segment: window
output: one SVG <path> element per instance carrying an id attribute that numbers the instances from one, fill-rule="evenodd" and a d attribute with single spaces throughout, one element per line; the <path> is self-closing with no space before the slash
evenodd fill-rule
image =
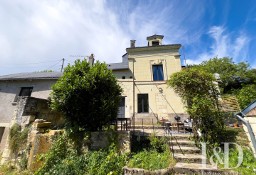
<path id="1" fill-rule="evenodd" d="M 33 87 L 21 87 L 21 89 L 19 95 L 20 96 L 31 96 L 32 91 L 33 89 Z"/>
<path id="2" fill-rule="evenodd" d="M 152 66 L 153 72 L 153 80 L 156 81 L 163 81 L 164 80 L 163 69 L 163 65 L 161 64 L 159 65 L 154 65 Z"/>
<path id="3" fill-rule="evenodd" d="M 33 88 L 34 87 L 21 87 L 20 92 L 19 90 L 19 94 L 18 92 L 14 99 L 13 104 L 14 105 L 15 105 L 18 99 L 18 96 L 31 96 L 31 95 Z"/>
<path id="4" fill-rule="evenodd" d="M 152 46 L 158 46 L 159 45 L 159 41 L 152 41 Z"/>
<path id="5" fill-rule="evenodd" d="M 149 94 L 138 94 L 138 113 L 148 113 L 149 111 L 148 95 Z"/>
<path id="6" fill-rule="evenodd" d="M 0 127 L 0 142 L 1 144 L 3 134 L 4 134 L 5 127 Z"/>

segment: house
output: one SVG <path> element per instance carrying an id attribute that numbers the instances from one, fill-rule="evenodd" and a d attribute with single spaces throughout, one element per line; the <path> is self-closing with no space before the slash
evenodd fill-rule
<path id="1" fill-rule="evenodd" d="M 141 124 L 142 119 L 145 124 L 152 124 L 163 118 L 173 121 L 175 116 L 180 116 L 183 120 L 189 116 L 186 113 L 180 97 L 167 85 L 167 81 L 172 74 L 181 70 L 182 69 L 179 51 L 181 44 L 163 44 L 163 40 L 164 36 L 160 35 L 154 35 L 147 37 L 148 46 L 138 47 L 135 46 L 135 40 L 131 40 L 131 46 L 125 50 L 127 53 L 122 56 L 122 62 L 118 63 L 109 64 L 108 67 L 116 76 L 120 85 L 123 89 L 122 95 L 119 108 L 118 118 L 126 118 L 131 119 L 136 124 Z M 58 72 L 35 72 L 33 73 L 24 73 L 0 76 L 0 138 L 1 142 L 0 147 L 0 152 L 4 149 L 11 121 L 17 116 L 17 110 L 26 108 L 18 106 L 23 104 L 23 103 L 16 104 L 19 97 L 30 97 L 29 102 L 36 101 L 32 98 L 43 99 L 47 99 L 49 96 L 51 87 L 63 73 Z M 27 102 L 25 98 L 23 101 Z"/>
<path id="2" fill-rule="evenodd" d="M 130 47 L 126 49 L 127 53 L 122 56 L 122 62 L 120 63 L 109 64 L 109 69 L 111 69 L 116 76 L 123 90 L 122 98 L 120 104 L 118 117 L 133 118 L 135 123 L 141 123 L 143 118 L 143 122 L 149 124 L 163 118 L 173 121 L 175 116 L 178 115 L 184 118 L 188 117 L 185 111 L 184 106 L 179 96 L 167 85 L 167 81 L 172 74 L 181 70 L 182 68 L 179 50 L 182 46 L 179 44 L 163 44 L 163 40 L 164 36 L 160 35 L 155 35 L 147 37 L 147 46 L 139 47 L 135 47 L 135 40 L 131 40 Z"/>
<path id="3" fill-rule="evenodd" d="M 254 157 L 256 158 L 256 123 L 256 100 L 251 103 L 245 108 L 239 112 L 233 115 L 237 118 L 241 121 L 242 121 L 243 125 L 243 129 L 244 129 L 247 136 L 250 142 L 250 145 L 253 151 Z"/>
<path id="4" fill-rule="evenodd" d="M 4 76 L 0 76 L 0 142 L 1 140 L 0 147 L 0 152 L 2 152 L 6 144 L 7 138 L 9 132 L 9 128 L 16 112 L 17 112 L 17 103 L 19 96 L 35 97 L 41 99 L 47 99 L 49 96 L 51 87 L 62 74 L 58 72 L 34 72 L 32 73 L 25 73 L 13 74 Z"/>

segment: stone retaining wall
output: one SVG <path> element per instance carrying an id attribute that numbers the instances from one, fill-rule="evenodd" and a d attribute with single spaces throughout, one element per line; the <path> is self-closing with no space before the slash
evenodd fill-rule
<path id="1" fill-rule="evenodd" d="M 123 169 L 123 171 L 124 175 L 168 175 L 172 173 L 173 173 L 173 168 L 162 169 L 158 170 L 151 171 L 138 168 L 130 168 L 126 166 Z"/>

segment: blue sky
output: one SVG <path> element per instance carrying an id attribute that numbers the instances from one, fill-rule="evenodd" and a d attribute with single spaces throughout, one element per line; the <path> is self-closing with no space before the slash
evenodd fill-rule
<path id="1" fill-rule="evenodd" d="M 44 0 L 40 1 L 36 0 L 0 0 L 0 75 L 22 72 L 26 72 L 39 71 L 49 69 L 59 71 L 61 67 L 61 59 L 65 57 L 65 64 L 71 63 L 78 58 L 82 58 L 94 53 L 97 60 L 104 61 L 108 63 L 120 62 L 121 58 L 129 44 L 131 39 L 136 39 L 136 46 L 143 46 L 147 45 L 146 37 L 155 34 L 160 34 L 164 35 L 164 44 L 182 44 L 183 46 L 180 52 L 182 60 L 185 58 L 188 64 L 196 64 L 214 57 L 232 57 L 235 62 L 246 61 L 250 64 L 252 68 L 256 68 L 256 2 L 252 0 L 186 0 L 133 0 L 78 0 L 74 1 L 70 0 Z"/>

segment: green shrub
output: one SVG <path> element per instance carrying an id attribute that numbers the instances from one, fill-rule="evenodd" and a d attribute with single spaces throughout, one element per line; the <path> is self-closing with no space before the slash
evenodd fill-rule
<path id="1" fill-rule="evenodd" d="M 150 141 L 150 147 L 145 147 L 147 148 L 142 151 L 137 153 L 132 156 L 128 163 L 128 166 L 134 168 L 141 168 L 149 170 L 154 170 L 168 168 L 170 165 L 175 163 L 174 159 L 172 157 L 168 143 L 168 139 L 165 137 L 163 137 L 159 138 L 153 134 L 148 138 Z"/>
<path id="2" fill-rule="evenodd" d="M 19 151 L 24 147 L 27 142 L 28 132 L 29 132 L 29 128 L 25 128 L 22 130 L 21 131 L 21 126 L 16 123 L 11 127 L 9 135 L 9 146 L 12 152 L 14 153 L 18 153 L 18 151 Z"/>
<path id="3" fill-rule="evenodd" d="M 89 152 L 88 156 L 88 160 L 87 171 L 86 169 L 87 174 L 96 175 L 107 175 L 105 174 L 117 175 L 122 174 L 122 168 L 126 165 L 127 161 L 128 158 L 126 154 L 121 154 L 119 153 L 114 145 L 111 145 L 107 151 L 101 150 L 99 151 Z"/>
<path id="4" fill-rule="evenodd" d="M 154 132 L 149 138 L 150 142 L 150 147 L 151 145 L 150 149 L 156 150 L 158 152 L 163 152 L 167 149 L 170 149 L 166 147 L 168 147 L 168 138 L 166 137 L 157 137 Z"/>
<path id="5" fill-rule="evenodd" d="M 174 161 L 172 158 L 170 151 L 166 149 L 164 152 L 160 153 L 155 150 L 151 150 L 149 151 L 145 150 L 134 155 L 132 157 L 129 161 L 128 166 L 130 167 L 137 168 L 141 168 L 149 170 L 154 170 L 167 168 L 171 165 L 170 164 L 174 162 Z"/>
<path id="6" fill-rule="evenodd" d="M 122 168 L 126 165 L 127 159 L 127 155 L 123 154 L 123 155 L 119 153 L 116 147 L 112 144 L 107 150 L 93 151 L 89 151 L 83 154 L 78 154 L 78 153 L 72 144 L 68 143 L 71 141 L 64 135 L 55 141 L 55 142 L 49 152 L 42 156 L 42 159 L 44 162 L 43 166 L 35 173 L 38 175 L 58 175 L 62 174 L 77 175 L 82 175 L 86 174 L 91 175 L 104 175 L 108 174 L 117 175 L 122 174 Z"/>

